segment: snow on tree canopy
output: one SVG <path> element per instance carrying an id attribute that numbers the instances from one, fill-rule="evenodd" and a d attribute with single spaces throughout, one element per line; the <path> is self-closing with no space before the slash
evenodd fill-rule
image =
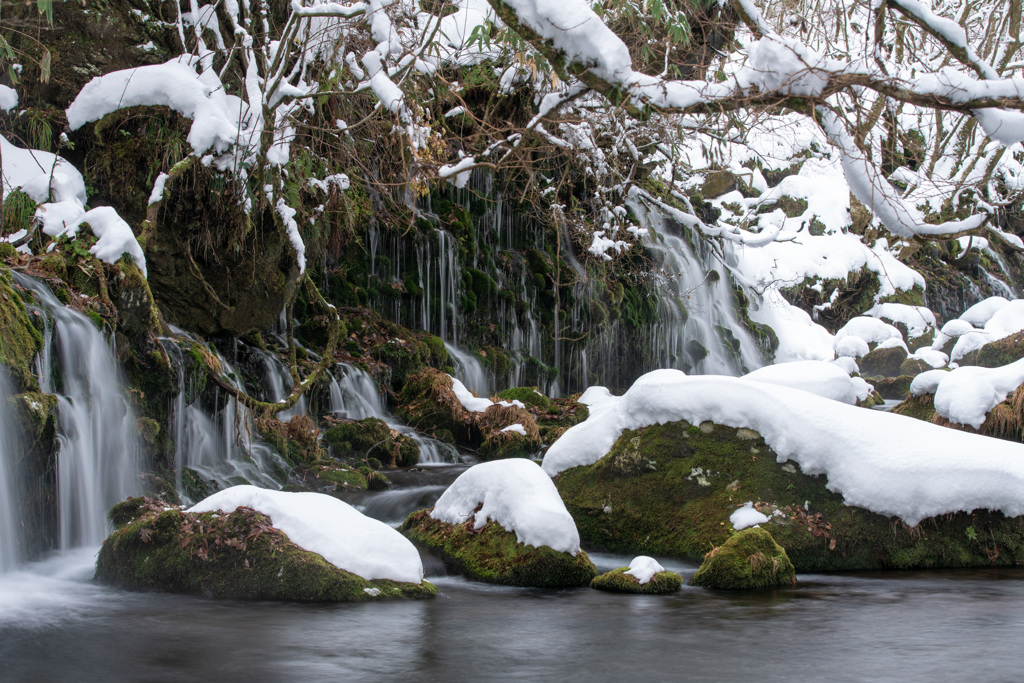
<path id="1" fill-rule="evenodd" d="M 592 464 L 608 453 L 624 430 L 682 420 L 695 424 L 707 421 L 736 428 L 748 428 L 759 432 L 781 461 L 792 460 L 807 474 L 825 474 L 828 489 L 841 494 L 846 502 L 885 515 L 896 515 L 912 526 L 933 515 L 978 509 L 998 510 L 1009 516 L 1024 515 L 1024 445 L 932 425 L 912 418 L 850 406 L 785 387 L 720 376 L 687 376 L 677 370 L 657 370 L 640 377 L 623 396 L 604 401 L 588 420 L 569 429 L 546 453 L 542 468 L 552 476 L 571 467 Z"/>
<path id="2" fill-rule="evenodd" d="M 320 555 L 331 564 L 368 580 L 382 579 L 421 584 L 423 577 L 423 569 L 419 554 L 414 545 L 397 531 L 384 523 L 365 516 L 347 503 L 327 495 L 307 492 L 297 493 L 268 490 L 249 485 L 240 485 L 219 492 L 203 500 L 187 511 L 194 512 L 220 511 L 227 514 L 239 507 L 247 507 L 269 516 L 274 526 L 286 534 L 293 543 L 306 550 Z"/>
<path id="3" fill-rule="evenodd" d="M 575 525 L 550 478 L 532 461 L 520 459 L 510 459 L 486 462 L 474 466 L 460 475 L 438 500 L 431 514 L 432 518 L 452 524 L 460 524 L 474 516 L 473 509 L 482 504 L 480 510 L 475 513 L 474 528 L 481 528 L 492 519 L 508 531 L 516 533 L 518 542 L 536 547 L 547 546 L 557 551 L 576 555 L 580 550 L 579 534 Z"/>

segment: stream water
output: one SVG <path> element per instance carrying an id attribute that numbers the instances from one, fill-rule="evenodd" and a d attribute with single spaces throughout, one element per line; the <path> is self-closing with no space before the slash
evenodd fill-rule
<path id="1" fill-rule="evenodd" d="M 1024 569 L 816 575 L 801 575 L 797 586 L 757 593 L 728 593 L 688 587 L 669 596 L 618 595 L 588 589 L 548 590 L 493 586 L 446 575 L 440 562 L 427 557 L 428 578 L 443 591 L 437 600 L 356 605 L 218 601 L 176 595 L 127 593 L 92 584 L 93 550 L 83 548 L 0 576 L 0 679 L 13 682 L 62 680 L 183 681 L 398 680 L 478 681 L 483 680 L 661 680 L 856 681 L 1019 680 L 1024 657 L 1015 643 L 1024 628 Z M 391 522 L 438 494 L 444 486 L 424 482 L 447 475 L 436 470 L 407 477 L 408 489 L 371 494 L 350 502 Z M 594 563 L 603 571 L 627 564 L 629 557 L 593 554 Z M 696 566 L 664 560 L 664 566 L 690 576 Z"/>

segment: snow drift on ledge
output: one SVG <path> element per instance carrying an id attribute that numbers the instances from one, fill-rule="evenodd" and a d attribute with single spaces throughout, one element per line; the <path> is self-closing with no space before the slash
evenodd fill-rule
<path id="1" fill-rule="evenodd" d="M 744 427 L 758 431 L 782 461 L 793 460 L 808 474 L 826 474 L 829 489 L 842 495 L 847 504 L 863 507 L 880 514 L 898 516 L 911 526 L 932 515 L 979 509 L 998 510 L 1009 516 L 1024 515 L 1024 445 L 949 429 L 907 417 L 850 406 L 795 389 L 736 378 L 713 376 L 687 376 L 678 370 L 658 370 L 640 377 L 621 398 L 596 392 L 589 419 L 569 429 L 547 452 L 542 468 L 551 476 L 575 466 L 593 464 L 607 453 L 624 430 L 681 420 L 696 424 L 709 421 L 736 428 Z"/>
<path id="2" fill-rule="evenodd" d="M 380 521 L 367 517 L 345 502 L 324 494 L 274 491 L 248 485 L 240 485 L 213 494 L 188 510 L 196 513 L 220 510 L 227 515 L 239 507 L 248 507 L 270 517 L 273 526 L 281 530 L 299 547 L 318 554 L 333 565 L 368 580 L 383 579 L 421 584 L 423 577 L 423 569 L 419 554 L 414 545 L 397 531 Z"/>
<path id="3" fill-rule="evenodd" d="M 567 510 L 550 478 L 533 461 L 518 459 L 488 461 L 474 466 L 459 476 L 437 501 L 431 514 L 432 518 L 455 525 L 463 523 L 471 517 L 479 504 L 483 505 L 475 514 L 474 528 L 480 529 L 491 519 L 508 531 L 516 533 L 518 542 L 536 547 L 548 546 L 557 551 L 576 555 L 580 550 L 579 534 L 574 522 Z"/>

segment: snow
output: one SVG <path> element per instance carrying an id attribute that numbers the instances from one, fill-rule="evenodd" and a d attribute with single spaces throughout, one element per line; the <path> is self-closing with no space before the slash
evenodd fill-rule
<path id="1" fill-rule="evenodd" d="M 886 319 L 896 323 L 903 323 L 908 328 L 908 337 L 914 339 L 922 336 L 936 327 L 936 319 L 934 313 L 928 308 L 921 306 L 916 306 L 894 303 L 875 304 L 866 314 L 873 317 Z"/>
<path id="2" fill-rule="evenodd" d="M 902 335 L 897 328 L 879 319 L 867 316 L 859 316 L 852 319 L 836 333 L 836 339 L 840 340 L 848 336 L 856 337 L 869 344 L 877 344 L 890 339 L 896 339 L 902 341 Z"/>
<path id="3" fill-rule="evenodd" d="M 523 436 L 527 435 L 526 431 L 523 425 L 519 423 L 516 423 L 500 429 L 501 432 L 507 432 L 511 431 L 519 434 Z"/>
<path id="4" fill-rule="evenodd" d="M 747 502 L 731 514 L 729 518 L 730 522 L 737 531 L 750 527 L 756 526 L 769 521 L 768 517 L 754 508 L 752 502 Z"/>
<path id="5" fill-rule="evenodd" d="M 927 347 L 923 347 L 908 356 L 908 358 L 922 360 L 933 368 L 940 368 L 944 367 L 948 364 L 949 360 L 948 356 L 944 353 L 935 349 Z"/>
<path id="6" fill-rule="evenodd" d="M 76 130 L 115 111 L 132 106 L 166 106 L 193 121 L 188 137 L 194 154 L 200 155 L 212 149 L 219 153 L 225 152 L 238 141 L 243 122 L 248 116 L 248 105 L 237 97 L 227 94 L 221 84 L 196 72 L 193 57 L 185 55 L 161 64 L 143 66 L 114 72 L 94 78 L 85 85 L 66 111 L 70 129 Z"/>
<path id="7" fill-rule="evenodd" d="M 991 335 L 993 341 L 1004 338 L 1024 329 L 1024 300 L 1014 300 L 999 308 L 984 325 L 984 330 Z"/>
<path id="8" fill-rule="evenodd" d="M 2 153 L 2 187 L 5 198 L 13 189 L 19 189 L 29 196 L 34 202 L 43 203 L 52 200 L 57 202 L 74 199 L 83 204 L 87 201 L 84 179 L 75 167 L 66 160 L 51 153 L 38 150 L 24 149 L 11 144 L 4 136 L 0 134 L 0 153 Z"/>
<path id="9" fill-rule="evenodd" d="M 870 350 L 869 344 L 865 340 L 857 336 L 850 335 L 840 338 L 836 337 L 835 346 L 835 352 L 838 357 L 844 357 L 857 358 L 866 355 Z"/>
<path id="10" fill-rule="evenodd" d="M 983 424 L 989 411 L 1004 400 L 1024 382 L 1024 358 L 1008 365 L 996 368 L 986 368 L 974 366 L 967 366 L 954 369 L 941 378 L 935 390 L 935 411 L 954 423 L 970 425 L 976 429 Z M 920 385 L 919 389 L 924 393 L 925 387 Z"/>
<path id="11" fill-rule="evenodd" d="M 965 321 L 975 327 L 983 327 L 992 317 L 998 311 L 1010 303 L 1006 298 L 999 296 L 992 296 L 981 301 L 968 308 L 964 313 L 959 316 L 959 320 Z"/>
<path id="12" fill-rule="evenodd" d="M 484 412 L 494 404 L 489 398 L 480 398 L 473 395 L 465 386 L 461 381 L 449 375 L 452 382 L 452 389 L 459 401 L 466 410 L 472 412 Z"/>
<path id="13" fill-rule="evenodd" d="M 156 179 L 148 201 L 149 206 L 158 203 L 162 200 L 166 182 L 170 175 L 161 172 Z"/>
<path id="14" fill-rule="evenodd" d="M 4 196 L 18 188 L 39 204 L 35 214 L 44 234 L 54 237 L 64 234 L 75 236 L 82 225 L 87 225 L 99 241 L 89 249 L 91 253 L 104 262 L 114 264 L 126 253 L 131 256 L 144 275 L 147 271 L 144 254 L 130 227 L 112 207 L 98 207 L 86 212 L 85 205 L 87 198 L 84 180 L 76 168 L 64 159 L 47 152 L 16 147 L 0 135 L 0 151 L 3 163 L 2 174 Z"/>
<path id="15" fill-rule="evenodd" d="M 108 207 L 98 207 L 83 214 L 79 220 L 78 225 L 87 224 L 98 240 L 90 249 L 90 253 L 105 263 L 114 264 L 125 254 L 130 255 L 143 274 L 147 274 L 145 257 L 130 227 L 118 214 L 115 209 Z"/>
<path id="16" fill-rule="evenodd" d="M 18 106 L 19 98 L 16 91 L 8 86 L 0 84 L 0 111 L 9 112 Z"/>
<path id="17" fill-rule="evenodd" d="M 657 370 L 640 377 L 622 397 L 606 400 L 588 420 L 571 428 L 549 448 L 542 467 L 551 477 L 571 467 L 595 463 L 609 451 L 623 431 L 683 419 L 695 425 L 707 420 L 732 427 L 757 430 L 782 461 L 794 460 L 806 474 L 826 474 L 828 488 L 842 495 L 847 504 L 863 507 L 880 514 L 899 516 L 910 525 L 939 514 L 983 508 L 1014 516 L 1024 513 L 1024 445 L 953 430 L 903 416 L 846 405 L 797 390 L 736 378 L 713 376 L 687 376 L 675 370 Z"/>
<path id="18" fill-rule="evenodd" d="M 461 524 L 475 515 L 474 528 L 480 529 L 491 519 L 516 535 L 518 542 L 536 547 L 547 546 L 557 551 L 576 555 L 580 551 L 579 534 L 552 481 L 532 460 L 510 459 L 485 462 L 474 466 L 460 475 L 438 500 L 431 514 L 432 518 L 452 524 Z M 474 513 L 474 509 L 481 504 L 480 510 Z"/>
<path id="19" fill-rule="evenodd" d="M 940 369 L 934 369 L 923 372 L 914 377 L 910 386 L 910 391 L 911 395 L 916 397 L 928 394 L 934 394 L 942 381 L 950 372 Z"/>
<path id="20" fill-rule="evenodd" d="M 397 531 L 382 522 L 367 517 L 345 502 L 327 495 L 307 492 L 297 493 L 268 490 L 249 485 L 240 485 L 219 492 L 197 503 L 188 512 L 207 512 L 219 510 L 226 514 L 240 507 L 247 507 L 269 516 L 274 527 L 280 529 L 299 547 L 318 554 L 333 565 L 369 580 L 382 579 L 414 583 L 422 583 L 423 569 L 419 554 L 414 545 Z"/>
<path id="21" fill-rule="evenodd" d="M 666 571 L 664 567 L 653 558 L 646 556 L 637 556 L 630 561 L 628 570 L 624 573 L 635 577 L 641 586 L 648 583 L 654 575 Z"/>
<path id="22" fill-rule="evenodd" d="M 849 404 L 853 404 L 870 396 L 872 389 L 862 378 L 851 378 L 845 370 L 832 362 L 810 360 L 784 363 L 766 366 L 747 374 L 744 378 L 748 380 L 789 387 L 809 392 L 825 398 Z"/>

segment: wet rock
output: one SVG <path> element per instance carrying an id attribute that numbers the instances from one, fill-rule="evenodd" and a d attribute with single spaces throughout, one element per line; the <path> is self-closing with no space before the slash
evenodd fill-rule
<path id="1" fill-rule="evenodd" d="M 690 579 L 690 585 L 735 590 L 763 589 L 796 582 L 795 570 L 784 549 L 776 543 L 769 532 L 761 528 L 754 527 L 741 530 L 731 537 L 722 545 L 709 552 L 697 572 Z"/>
<path id="2" fill-rule="evenodd" d="M 597 572 L 586 553 L 582 550 L 574 556 L 566 552 L 558 552 L 547 546 L 535 547 L 518 542 L 515 534 L 492 521 L 479 529 L 474 529 L 475 521 L 472 517 L 464 523 L 456 525 L 434 519 L 430 515 L 430 510 L 421 510 L 409 516 L 398 530 L 408 538 L 440 554 L 448 568 L 479 581 L 517 586 L 554 587 L 582 586 L 589 584 Z"/>
<path id="3" fill-rule="evenodd" d="M 96 581 L 129 590 L 177 592 L 219 598 L 301 601 L 367 601 L 401 598 L 425 598 L 436 596 L 436 588 L 429 583 L 415 584 L 382 579 L 368 580 L 336 567 L 317 554 L 298 547 L 264 515 L 248 508 L 239 508 L 230 514 L 190 513 L 178 508 L 169 508 L 161 501 L 148 498 L 132 498 L 117 505 L 110 511 L 110 518 L 117 528 L 104 542 L 97 560 Z"/>
<path id="4" fill-rule="evenodd" d="M 895 377 L 901 374 L 900 370 L 901 366 L 907 359 L 907 350 L 901 346 L 886 348 L 876 348 L 861 358 L 858 363 L 861 375 L 865 377 Z"/>

